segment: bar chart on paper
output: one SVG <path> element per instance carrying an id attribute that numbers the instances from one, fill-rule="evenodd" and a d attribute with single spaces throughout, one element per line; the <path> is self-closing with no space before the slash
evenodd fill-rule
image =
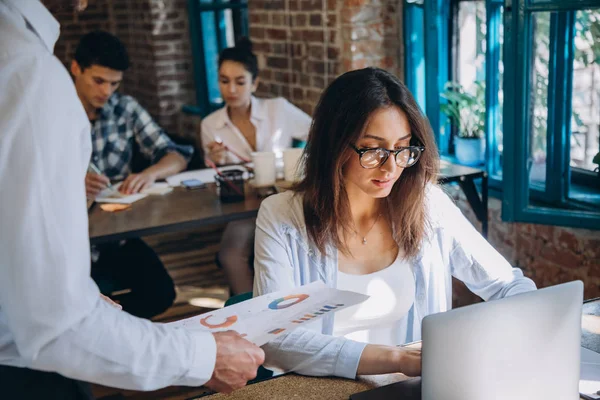
<path id="1" fill-rule="evenodd" d="M 258 297 L 211 312 L 168 324 L 180 328 L 194 330 L 202 330 L 214 332 L 232 330 L 237 332 L 247 339 L 260 346 L 268 342 L 282 333 L 290 331 L 306 323 L 315 321 L 330 313 L 358 304 L 366 300 L 368 296 L 353 292 L 339 290 L 327 287 L 323 282 L 318 281 L 307 285 Z"/>

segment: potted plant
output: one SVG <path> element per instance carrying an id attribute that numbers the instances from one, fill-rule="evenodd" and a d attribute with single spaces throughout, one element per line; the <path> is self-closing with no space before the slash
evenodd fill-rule
<path id="1" fill-rule="evenodd" d="M 446 101 L 440 105 L 441 112 L 447 115 L 453 125 L 458 129 L 455 138 L 455 154 L 457 159 L 461 164 L 473 166 L 482 164 L 485 160 L 485 119 L 486 115 L 485 102 L 485 83 L 477 81 L 474 85 L 473 93 L 467 92 L 460 83 L 452 82 L 447 82 L 440 96 Z"/>

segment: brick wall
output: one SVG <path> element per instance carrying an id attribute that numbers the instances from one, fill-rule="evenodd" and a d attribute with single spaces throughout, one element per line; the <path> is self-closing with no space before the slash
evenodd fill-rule
<path id="1" fill-rule="evenodd" d="M 310 115 L 325 86 L 341 73 L 366 66 L 379 66 L 402 76 L 400 47 L 401 15 L 400 2 L 388 0 L 378 1 L 343 0 L 254 0 L 249 3 L 250 37 L 255 45 L 255 50 L 259 58 L 261 84 L 259 86 L 258 95 L 267 97 L 282 96 L 287 98 Z"/>
<path id="2" fill-rule="evenodd" d="M 522 269 L 525 275 L 534 280 L 539 287 L 543 287 L 574 280 L 583 280 L 586 299 L 600 297 L 600 231 L 521 223 L 509 223 L 501 221 L 501 201 L 495 198 L 489 198 L 489 229 L 488 240 L 511 264 Z M 458 205 L 479 230 L 481 226 L 462 193 L 457 188 L 450 190 Z M 456 305 L 464 305 L 479 300 L 473 295 L 461 284 L 455 284 L 454 301 Z"/>
<path id="3" fill-rule="evenodd" d="M 80 37 L 90 31 L 100 29 L 108 31 L 119 37 L 127 47 L 131 61 L 131 67 L 124 75 L 121 91 L 137 98 L 140 102 L 169 133 L 195 139 L 195 129 L 184 123 L 184 117 L 180 111 L 182 104 L 189 104 L 195 101 L 195 95 L 188 23 L 187 4 L 186 0 L 97 0 L 89 2 L 88 8 L 82 13 L 78 14 L 66 8 L 58 10 L 50 8 L 61 24 L 61 35 L 55 49 L 55 54 L 68 66 Z"/>
<path id="4" fill-rule="evenodd" d="M 341 50 L 339 2 L 323 0 L 256 0 L 249 3 L 250 37 L 254 44 L 254 49 L 259 59 L 260 75 L 260 83 L 257 95 L 267 97 L 282 96 L 287 98 L 310 115 L 323 89 L 329 81 L 341 72 L 340 57 Z"/>

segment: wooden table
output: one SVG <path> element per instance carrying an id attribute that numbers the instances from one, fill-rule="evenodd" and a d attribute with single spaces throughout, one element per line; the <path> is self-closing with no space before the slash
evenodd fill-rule
<path id="1" fill-rule="evenodd" d="M 246 197 L 243 202 L 231 203 L 221 203 L 214 184 L 208 184 L 206 189 L 188 190 L 181 187 L 174 188 L 173 192 L 165 195 L 151 195 L 132 204 L 131 209 L 124 211 L 111 213 L 101 210 L 98 204 L 94 205 L 89 215 L 89 234 L 91 244 L 96 244 L 149 235 L 197 228 L 203 226 L 229 222 L 235 220 L 256 217 L 261 200 L 255 192 L 246 188 Z"/>
<path id="2" fill-rule="evenodd" d="M 134 203 L 130 210 L 113 213 L 102 211 L 98 205 L 94 205 L 89 215 L 89 234 L 91 244 L 96 244 L 156 234 L 192 229 L 208 225 L 229 222 L 235 220 L 256 217 L 262 198 L 247 184 L 245 189 L 246 197 L 245 202 L 229 203 L 221 203 L 214 184 L 208 184 L 206 189 L 188 190 L 178 186 L 170 193 L 162 196 L 152 195 Z M 487 236 L 488 225 L 487 216 L 488 212 L 487 175 L 483 170 L 451 164 L 442 160 L 439 179 L 440 183 L 458 182 L 482 226 L 482 235 Z M 474 183 L 474 179 L 482 178 L 482 193 L 480 198 Z"/>
<path id="3" fill-rule="evenodd" d="M 355 380 L 327 377 L 307 377 L 294 374 L 288 374 L 246 386 L 229 395 L 219 394 L 214 394 L 206 396 L 201 396 L 203 400 L 261 400 L 265 399 L 274 400 L 286 400 L 290 399 L 305 400 L 320 400 L 324 399 L 333 400 L 348 400 L 350 395 L 356 393 L 407 379 L 403 374 L 392 374 L 368 376 L 362 376 Z"/>

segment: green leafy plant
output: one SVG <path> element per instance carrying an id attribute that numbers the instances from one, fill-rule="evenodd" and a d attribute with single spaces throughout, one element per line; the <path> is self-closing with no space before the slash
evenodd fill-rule
<path id="1" fill-rule="evenodd" d="M 463 138 L 483 138 L 485 134 L 485 119 L 486 115 L 485 102 L 485 83 L 480 81 L 474 82 L 474 93 L 467 92 L 462 85 L 456 82 L 447 82 L 444 87 L 441 97 L 445 100 L 440 106 L 440 111 L 448 116 L 452 123 L 458 128 L 457 136 Z"/>

